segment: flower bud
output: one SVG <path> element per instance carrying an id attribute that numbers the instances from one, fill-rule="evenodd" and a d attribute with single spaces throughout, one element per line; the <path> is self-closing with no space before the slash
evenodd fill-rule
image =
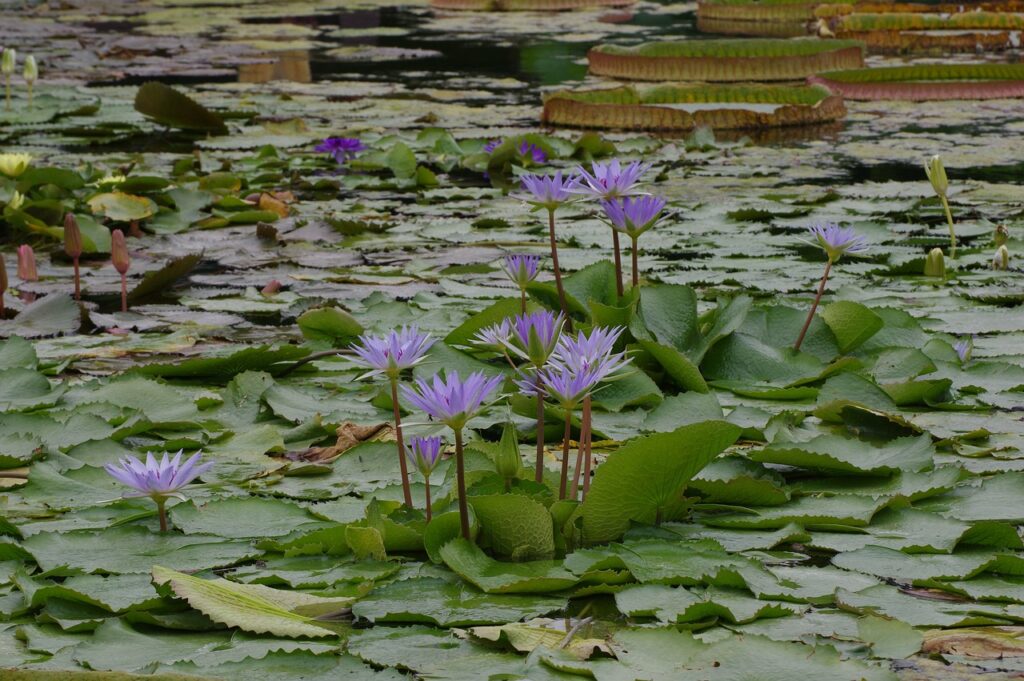
<path id="1" fill-rule="evenodd" d="M 993 242 L 997 248 L 1006 244 L 1009 239 L 1009 235 L 1007 227 L 1003 224 L 999 224 L 994 231 Z"/>
<path id="2" fill-rule="evenodd" d="M 70 258 L 75 259 L 79 258 L 83 252 L 82 237 L 81 232 L 76 219 L 71 212 L 65 214 L 64 229 L 64 248 L 65 252 Z"/>
<path id="3" fill-rule="evenodd" d="M 16 60 L 16 50 L 13 48 L 5 48 L 3 51 L 2 59 L 0 59 L 0 70 L 4 75 L 8 77 L 14 73 Z"/>
<path id="4" fill-rule="evenodd" d="M 924 165 L 927 177 L 931 183 L 936 194 L 942 197 L 946 196 L 948 188 L 948 180 L 941 157 L 938 155 L 934 155 L 927 160 Z"/>
<path id="5" fill-rule="evenodd" d="M 0 173 L 9 177 L 17 177 L 24 173 L 31 164 L 32 158 L 31 154 L 17 153 L 5 153 L 0 155 Z"/>
<path id="6" fill-rule="evenodd" d="M 7 201 L 7 207 L 13 210 L 18 210 L 24 203 L 24 195 L 15 190 L 12 194 L 11 198 Z"/>
<path id="7" fill-rule="evenodd" d="M 273 279 L 266 285 L 265 285 L 261 291 L 261 294 L 265 296 L 269 296 L 277 294 L 281 290 L 282 286 L 281 281 Z"/>
<path id="8" fill-rule="evenodd" d="M 997 270 L 1007 270 L 1009 267 L 1009 252 L 1007 246 L 1004 244 L 997 249 L 992 260 L 992 269 Z"/>
<path id="9" fill-rule="evenodd" d="M 946 275 L 946 270 L 943 251 L 937 247 L 932 249 L 927 255 L 925 260 L 923 272 L 925 276 L 940 278 L 945 279 Z"/>
<path id="10" fill-rule="evenodd" d="M 33 84 L 38 78 L 38 67 L 34 56 L 30 55 L 26 57 L 23 70 L 23 77 L 27 84 Z"/>
<path id="11" fill-rule="evenodd" d="M 510 480 L 518 476 L 522 466 L 516 435 L 515 426 L 511 423 L 506 423 L 503 430 L 501 439 L 499 443 L 495 463 L 498 474 L 506 480 Z"/>
<path id="12" fill-rule="evenodd" d="M 111 237 L 111 257 L 113 265 L 118 272 L 123 275 L 127 273 L 130 267 L 130 259 L 125 238 L 123 231 L 119 229 L 115 229 L 112 233 Z"/>
<path id="13" fill-rule="evenodd" d="M 35 256 L 31 246 L 25 244 L 18 247 L 18 267 L 17 271 L 19 279 L 23 281 L 38 281 L 38 275 Z"/>

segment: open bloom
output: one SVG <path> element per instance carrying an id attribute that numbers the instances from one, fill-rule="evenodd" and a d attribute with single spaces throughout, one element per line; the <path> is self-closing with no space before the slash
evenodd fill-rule
<path id="1" fill-rule="evenodd" d="M 341 164 L 356 156 L 358 152 L 364 151 L 367 147 L 358 138 L 328 137 L 320 144 L 315 147 L 315 151 L 324 152 L 333 157 L 337 163 Z"/>
<path id="2" fill-rule="evenodd" d="M 510 320 L 506 318 L 499 322 L 491 325 L 480 330 L 471 340 L 472 344 L 483 349 L 492 351 L 498 353 L 504 353 L 511 338 L 512 332 L 511 324 Z"/>
<path id="3" fill-rule="evenodd" d="M 496 148 L 502 143 L 502 139 L 494 139 L 487 142 L 483 147 L 483 151 L 489 154 L 493 153 Z"/>
<path id="4" fill-rule="evenodd" d="M 363 377 L 384 374 L 395 379 L 402 370 L 411 368 L 424 361 L 426 353 L 435 341 L 429 334 L 421 333 L 415 325 L 394 330 L 383 336 L 361 335 L 358 343 L 350 347 L 356 356 L 352 361 L 371 370 Z"/>
<path id="5" fill-rule="evenodd" d="M 635 161 L 623 166 L 618 159 L 614 159 L 607 163 L 593 163 L 589 172 L 582 166 L 576 167 L 577 177 L 570 190 L 571 193 L 579 194 L 599 199 L 611 199 L 638 193 L 636 187 L 641 177 L 651 166 L 647 164 Z"/>
<path id="6" fill-rule="evenodd" d="M 17 248 L 18 258 L 18 264 L 17 271 L 19 279 L 23 281 L 38 281 L 38 276 L 37 267 L 34 252 L 31 246 L 24 244 Z"/>
<path id="7" fill-rule="evenodd" d="M 857 234 L 854 229 L 847 227 L 841 227 L 835 224 L 829 223 L 828 224 L 811 226 L 809 230 L 817 242 L 826 253 L 830 262 L 837 262 L 842 255 L 848 253 L 859 253 L 868 250 L 868 245 L 864 237 Z"/>
<path id="8" fill-rule="evenodd" d="M 655 224 L 660 218 L 666 203 L 664 199 L 654 196 L 646 195 L 638 197 L 615 198 L 601 201 L 601 205 L 613 229 L 626 234 L 632 239 L 636 239 Z"/>
<path id="9" fill-rule="evenodd" d="M 536 164 L 538 165 L 547 162 L 547 154 L 538 146 L 525 140 L 517 145 L 516 149 L 521 160 L 526 165 Z"/>
<path id="10" fill-rule="evenodd" d="M 561 314 L 556 315 L 548 310 L 542 310 L 534 313 L 517 315 L 511 323 L 511 333 L 506 345 L 514 353 L 538 367 L 544 364 L 553 351 L 558 341 L 566 318 Z"/>
<path id="11" fill-rule="evenodd" d="M 571 200 L 572 196 L 569 189 L 573 181 L 571 177 L 562 175 L 561 170 L 551 175 L 544 176 L 529 174 L 521 176 L 521 184 L 526 193 L 517 196 L 537 209 L 542 208 L 553 211 L 563 204 Z"/>
<path id="12" fill-rule="evenodd" d="M 599 383 L 611 374 L 618 361 L 610 358 L 586 367 L 574 366 L 552 362 L 538 372 L 545 394 L 566 409 L 573 409 L 588 395 L 592 393 Z"/>
<path id="13" fill-rule="evenodd" d="M 613 354 L 612 351 L 615 343 L 624 331 L 624 327 L 613 327 L 599 326 L 593 328 L 588 336 L 581 331 L 574 336 L 570 334 L 565 334 L 561 337 L 552 354 L 551 362 L 572 367 L 582 370 L 606 360 L 615 358 L 615 362 L 607 368 L 613 373 L 624 366 L 628 361 L 623 354 Z"/>
<path id="14" fill-rule="evenodd" d="M 25 153 L 5 153 L 0 155 L 0 173 L 10 177 L 18 177 L 26 171 L 31 163 L 33 157 L 29 154 Z"/>
<path id="15" fill-rule="evenodd" d="M 510 254 L 505 256 L 503 264 L 503 269 L 511 280 L 521 289 L 525 289 L 527 285 L 537 277 L 541 258 L 537 255 L 517 254 Z"/>
<path id="16" fill-rule="evenodd" d="M 415 387 L 402 386 L 402 393 L 406 400 L 432 417 L 457 431 L 461 430 L 469 420 L 479 412 L 482 407 L 493 395 L 504 379 L 502 375 L 489 377 L 482 372 L 474 372 L 462 380 L 457 371 L 452 371 L 443 377 L 439 374 L 435 374 L 432 380 L 415 379 Z"/>
<path id="17" fill-rule="evenodd" d="M 431 437 L 411 437 L 408 442 L 406 454 L 409 460 L 421 473 L 425 479 L 429 477 L 439 462 L 442 448 L 442 440 L 440 436 Z"/>
<path id="18" fill-rule="evenodd" d="M 213 467 L 214 462 L 200 463 L 201 454 L 197 452 L 183 463 L 181 450 L 171 460 L 166 452 L 159 461 L 151 453 L 147 453 L 145 464 L 133 456 L 126 456 L 119 461 L 119 465 L 106 464 L 105 469 L 113 478 L 136 491 L 124 495 L 128 497 L 150 497 L 161 501 L 169 497 L 185 498 L 179 493 L 182 488 Z"/>

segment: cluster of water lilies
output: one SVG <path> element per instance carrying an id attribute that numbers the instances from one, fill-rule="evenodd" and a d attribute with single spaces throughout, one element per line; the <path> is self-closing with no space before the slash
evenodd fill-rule
<path id="1" fill-rule="evenodd" d="M 4 76 L 5 98 L 5 107 L 6 111 L 11 111 L 11 79 L 17 69 L 17 52 L 15 48 L 7 47 L 2 49 L 2 56 L 0 56 L 0 72 Z M 37 62 L 34 56 L 28 54 L 23 63 L 22 76 L 27 88 L 28 100 L 28 106 L 32 107 L 34 85 L 38 79 L 39 73 Z"/>

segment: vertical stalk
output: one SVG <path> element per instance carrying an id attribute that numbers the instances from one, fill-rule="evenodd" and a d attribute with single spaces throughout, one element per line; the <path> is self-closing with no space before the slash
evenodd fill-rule
<path id="1" fill-rule="evenodd" d="M 638 238 L 633 236 L 631 248 L 632 268 L 632 284 L 633 288 L 637 288 L 639 286 L 638 263 Z"/>
<path id="2" fill-rule="evenodd" d="M 550 246 L 552 258 L 552 263 L 561 310 L 566 320 L 566 326 L 572 332 L 572 321 L 568 311 L 558 257 L 557 245 L 555 233 L 555 212 L 552 208 L 548 210 L 549 220 L 549 230 Z"/>
<path id="3" fill-rule="evenodd" d="M 466 498 L 465 476 L 462 435 L 462 428 L 453 429 L 455 437 L 457 476 L 458 504 L 459 508 L 461 529 L 461 533 L 464 539 L 470 540 L 470 530 L 468 514 L 468 506 Z"/>
<path id="4" fill-rule="evenodd" d="M 544 401 L 542 393 L 541 379 L 538 372 L 536 382 L 537 417 L 536 432 L 536 449 L 535 472 L 535 481 L 539 483 L 543 482 L 543 462 L 545 446 L 545 440 L 544 425 L 545 421 L 544 414 Z"/>
<path id="5" fill-rule="evenodd" d="M 954 229 L 954 225 L 948 201 L 945 195 L 940 195 L 940 198 L 943 205 L 949 229 L 951 246 L 950 251 L 951 260 L 956 258 L 956 238 Z"/>
<path id="6" fill-rule="evenodd" d="M 621 251 L 619 236 L 617 231 L 613 229 L 613 241 L 614 263 L 616 274 L 616 288 L 618 297 L 621 298 L 624 294 L 624 290 L 622 276 Z"/>
<path id="7" fill-rule="evenodd" d="M 77 256 L 73 258 L 74 276 L 74 297 L 76 301 L 81 300 L 80 285 L 80 278 L 79 257 Z"/>
<path id="8" fill-rule="evenodd" d="M 801 330 L 797 340 L 794 346 L 794 350 L 799 350 L 811 323 L 824 291 L 830 272 L 832 262 L 831 257 L 827 263 L 813 303 L 806 320 Z"/>
<path id="9" fill-rule="evenodd" d="M 28 98 L 28 108 L 31 108 L 33 103 L 33 86 L 32 82 L 27 84 Z"/>
<path id="10" fill-rule="evenodd" d="M 571 407 L 566 407 L 565 427 L 564 431 L 562 447 L 562 460 L 559 491 L 559 499 L 562 500 L 566 498 L 568 475 L 568 465 L 571 429 L 571 419 L 573 411 Z"/>
<path id="11" fill-rule="evenodd" d="M 121 312 L 128 312 L 127 294 L 126 273 L 121 273 Z"/>
<path id="12" fill-rule="evenodd" d="M 591 425 L 591 396 L 588 395 L 583 399 L 581 433 L 573 482 L 570 494 L 571 499 L 577 499 L 581 473 L 585 475 L 583 485 L 585 493 L 589 486 L 587 481 L 590 473 L 590 449 L 589 445 Z"/>
<path id="13" fill-rule="evenodd" d="M 424 476 L 425 484 L 425 502 L 426 520 L 429 524 L 432 518 L 432 513 L 431 508 L 432 504 L 431 499 L 431 492 L 429 475 Z"/>
<path id="14" fill-rule="evenodd" d="M 10 112 L 11 108 L 11 97 L 10 78 L 9 74 L 5 76 L 5 110 Z"/>
<path id="15" fill-rule="evenodd" d="M 397 376 L 390 377 L 391 387 L 391 393 L 393 408 L 393 417 L 395 422 L 395 426 L 397 446 L 402 482 L 404 502 L 409 508 L 413 507 L 409 478 L 406 460 L 398 397 L 398 383 Z"/>
<path id="16" fill-rule="evenodd" d="M 157 505 L 160 527 L 160 532 L 168 532 L 168 526 L 166 510 L 165 506 L 166 502 L 166 498 L 158 497 L 153 499 Z"/>
<path id="17" fill-rule="evenodd" d="M 4 318 L 6 314 L 5 304 L 4 297 L 4 291 L 0 290 L 0 319 Z"/>
<path id="18" fill-rule="evenodd" d="M 520 288 L 521 298 L 521 314 L 525 315 L 527 310 L 527 303 L 526 292 L 525 288 Z"/>

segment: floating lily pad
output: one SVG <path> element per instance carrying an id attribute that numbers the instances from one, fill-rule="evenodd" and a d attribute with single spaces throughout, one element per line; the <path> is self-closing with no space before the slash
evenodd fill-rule
<path id="1" fill-rule="evenodd" d="M 821 85 L 846 98 L 856 100 L 908 100 L 913 101 L 995 99 L 1024 97 L 1024 64 L 929 64 L 826 72 L 807 78 L 810 83 Z"/>

